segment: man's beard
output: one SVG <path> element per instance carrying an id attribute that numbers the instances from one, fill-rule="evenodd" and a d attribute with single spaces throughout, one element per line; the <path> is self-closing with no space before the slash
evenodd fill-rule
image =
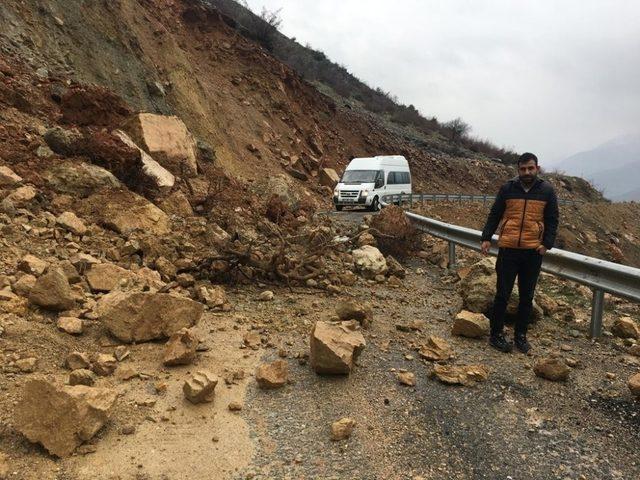
<path id="1" fill-rule="evenodd" d="M 533 184 L 533 183 L 537 177 L 536 175 L 527 175 L 523 176 L 519 176 L 521 183 L 526 184 L 524 185 L 529 185 Z"/>

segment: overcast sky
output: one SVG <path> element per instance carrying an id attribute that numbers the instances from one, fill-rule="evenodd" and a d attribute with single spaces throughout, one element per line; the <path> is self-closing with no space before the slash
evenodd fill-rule
<path id="1" fill-rule="evenodd" d="M 347 66 L 348 70 L 374 87 L 378 86 L 397 95 L 402 103 L 413 104 L 424 114 L 445 121 L 460 116 L 471 125 L 473 135 L 489 139 L 497 145 L 538 153 L 541 162 L 549 164 L 579 151 L 586 150 L 617 136 L 640 131 L 640 0 L 634 0 L 382 0 L 248 0 L 250 7 L 258 13 L 264 6 L 271 10 L 281 8 L 282 32 L 325 52 L 333 61 Z"/>

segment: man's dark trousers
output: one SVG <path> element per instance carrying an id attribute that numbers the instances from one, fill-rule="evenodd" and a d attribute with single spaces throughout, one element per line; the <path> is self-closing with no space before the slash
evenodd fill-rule
<path id="1" fill-rule="evenodd" d="M 491 334 L 498 334 L 503 332 L 505 314 L 512 291 L 516 277 L 518 277 L 519 303 L 517 317 L 515 325 L 515 334 L 526 334 L 533 303 L 534 293 L 541 267 L 543 257 L 535 249 L 524 249 L 500 248 L 496 264 L 497 280 L 496 296 L 494 302 L 493 313 L 491 319 Z"/>

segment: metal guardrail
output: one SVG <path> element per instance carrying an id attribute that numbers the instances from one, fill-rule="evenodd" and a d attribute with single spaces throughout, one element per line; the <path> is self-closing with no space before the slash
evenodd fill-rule
<path id="1" fill-rule="evenodd" d="M 585 285 L 591 288 L 593 292 L 590 333 L 592 337 L 600 337 L 602 333 L 602 321 L 604 306 L 604 294 L 607 293 L 640 303 L 640 269 L 611 262 L 560 249 L 554 248 L 544 255 L 542 267 L 542 271 Z M 456 262 L 456 244 L 480 252 L 481 232 L 470 228 L 450 224 L 415 214 L 411 212 L 405 212 L 407 216 L 417 228 L 423 232 L 449 242 L 449 268 L 455 268 Z M 382 206 L 397 201 L 398 195 L 389 195 L 382 198 Z M 490 254 L 497 256 L 498 251 L 497 244 L 498 237 L 494 234 Z"/>
<path id="2" fill-rule="evenodd" d="M 443 201 L 455 202 L 472 201 L 486 203 L 495 201 L 496 196 L 494 195 L 457 194 L 436 194 L 422 193 L 420 194 L 400 194 L 388 195 L 383 197 L 391 200 L 387 203 L 408 202 L 412 207 L 415 202 L 430 202 Z M 586 203 L 583 201 L 563 199 L 558 199 L 558 203 L 561 205 L 576 205 Z"/>

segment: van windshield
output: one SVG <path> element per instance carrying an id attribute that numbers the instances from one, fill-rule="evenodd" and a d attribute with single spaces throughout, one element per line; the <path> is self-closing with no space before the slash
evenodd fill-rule
<path id="1" fill-rule="evenodd" d="M 348 170 L 344 172 L 342 179 L 342 183 L 374 183 L 378 170 Z"/>

